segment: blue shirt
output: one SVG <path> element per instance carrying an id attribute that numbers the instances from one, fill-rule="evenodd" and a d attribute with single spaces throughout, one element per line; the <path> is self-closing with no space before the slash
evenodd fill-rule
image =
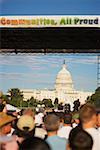
<path id="1" fill-rule="evenodd" d="M 49 136 L 46 140 L 49 145 L 50 145 L 51 149 L 52 150 L 66 150 L 66 146 L 68 142 L 65 138 L 60 138 L 60 137 L 56 135 L 54 136 Z"/>

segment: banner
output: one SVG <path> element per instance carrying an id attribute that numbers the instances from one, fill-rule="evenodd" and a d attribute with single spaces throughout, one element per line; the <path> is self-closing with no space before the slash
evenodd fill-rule
<path id="1" fill-rule="evenodd" d="M 5 27 L 9 27 L 13 28 L 11 27 L 20 28 L 37 28 L 54 27 L 99 27 L 100 29 L 100 15 L 98 16 L 82 16 L 76 15 L 78 16 L 68 16 L 62 15 L 64 16 L 55 15 L 57 16 L 0 16 L 0 26 L 1 28 Z"/>

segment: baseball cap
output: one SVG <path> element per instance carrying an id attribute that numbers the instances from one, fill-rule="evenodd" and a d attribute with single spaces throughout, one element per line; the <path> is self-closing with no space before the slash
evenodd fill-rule
<path id="1" fill-rule="evenodd" d="M 72 118 L 75 119 L 79 119 L 79 113 L 75 113 L 77 114 L 74 114 Z"/>

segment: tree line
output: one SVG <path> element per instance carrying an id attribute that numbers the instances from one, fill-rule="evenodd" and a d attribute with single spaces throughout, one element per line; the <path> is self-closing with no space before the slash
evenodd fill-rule
<path id="1" fill-rule="evenodd" d="M 54 107 L 57 108 L 59 103 L 59 102 L 58 98 L 55 98 L 54 104 L 53 101 L 50 99 L 44 99 L 41 101 L 32 97 L 26 101 L 24 101 L 24 96 L 22 91 L 19 91 L 21 90 L 17 88 L 13 88 L 9 90 L 8 91 L 7 93 L 9 94 L 4 95 L 1 91 L 0 94 L 1 96 L 2 94 L 2 98 L 8 103 L 17 107 L 37 107 L 39 105 L 44 105 L 46 107 L 50 107 L 50 108 Z M 85 102 L 88 103 L 94 104 L 97 108 L 100 108 L 100 87 L 98 87 L 95 91 L 95 93 L 90 96 L 88 96 Z"/>

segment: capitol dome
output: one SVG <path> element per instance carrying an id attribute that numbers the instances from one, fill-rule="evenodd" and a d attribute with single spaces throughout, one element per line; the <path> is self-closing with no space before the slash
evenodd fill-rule
<path id="1" fill-rule="evenodd" d="M 55 87 L 57 92 L 58 91 L 63 91 L 64 93 L 68 93 L 73 91 L 73 83 L 72 78 L 70 72 L 66 69 L 66 65 L 64 60 L 64 62 L 62 68 L 57 75 L 56 80 Z"/>

